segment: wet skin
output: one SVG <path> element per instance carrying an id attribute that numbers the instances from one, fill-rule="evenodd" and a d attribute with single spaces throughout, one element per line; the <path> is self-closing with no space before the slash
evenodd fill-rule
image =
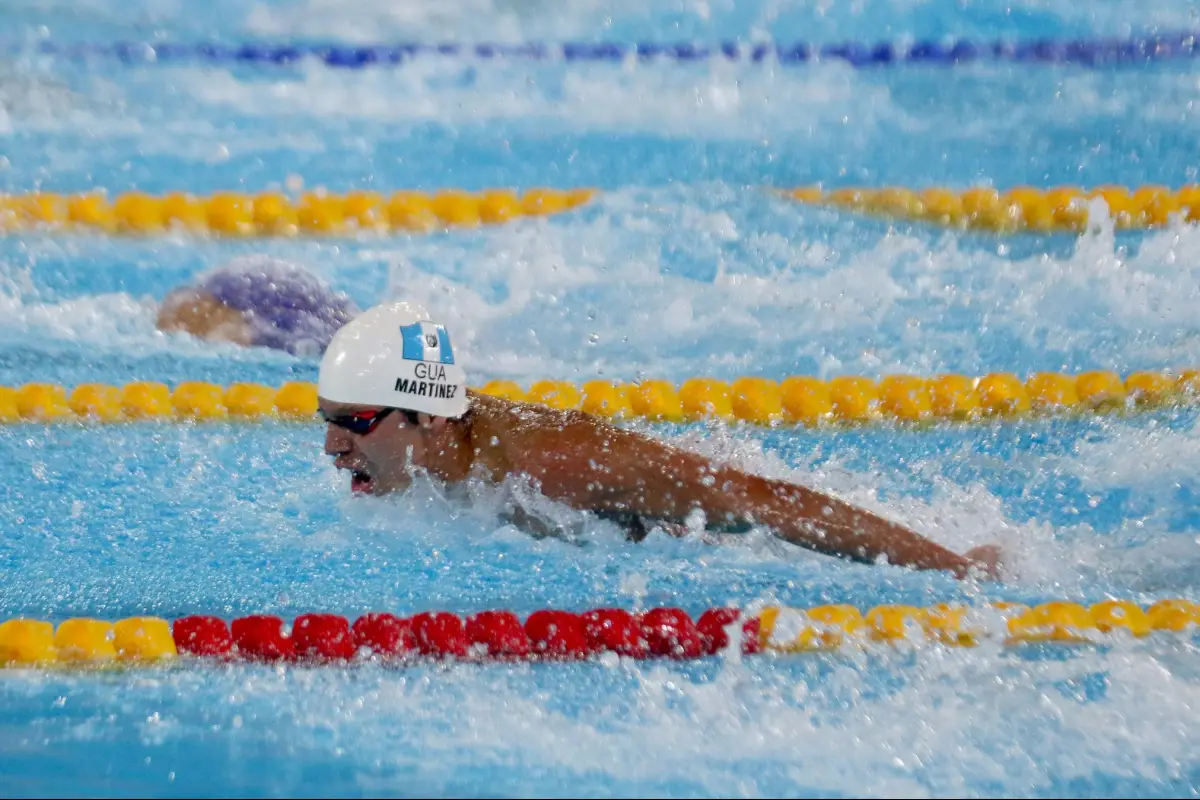
<path id="1" fill-rule="evenodd" d="M 159 310 L 156 322 L 157 329 L 166 332 L 183 332 L 210 341 L 228 342 L 244 346 L 251 346 L 253 338 L 251 328 L 242 312 L 227 306 L 206 291 L 191 289 L 182 289 L 173 292 L 167 296 Z"/>
<path id="2" fill-rule="evenodd" d="M 998 578 L 999 551 L 990 545 L 959 555 L 895 523 L 806 487 L 748 474 L 577 411 L 566 411 L 471 393 L 471 409 L 460 421 L 420 414 L 415 424 L 399 413 L 391 413 L 370 433 L 359 436 L 333 424 L 327 426 L 325 449 L 338 468 L 352 472 L 352 491 L 381 495 L 406 488 L 414 466 L 451 484 L 473 477 L 495 483 L 515 474 L 530 478 L 545 496 L 571 507 L 611 517 L 642 517 L 679 525 L 698 510 L 712 527 L 762 525 L 787 542 L 827 554 L 870 563 L 885 558 L 888 563 L 920 569 L 946 570 L 961 578 L 973 573 L 989 578 Z M 337 403 L 320 398 L 320 410 L 328 418 L 364 411 L 377 411 L 379 407 Z"/>

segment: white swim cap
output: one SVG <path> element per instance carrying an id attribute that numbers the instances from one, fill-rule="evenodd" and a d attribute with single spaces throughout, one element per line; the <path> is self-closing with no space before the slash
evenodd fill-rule
<path id="1" fill-rule="evenodd" d="M 465 373 L 456 363 L 450 337 L 444 326 L 431 320 L 423 308 L 403 302 L 374 306 L 346 324 L 334 336 L 321 360 L 318 385 L 318 396 L 334 402 L 399 408 L 450 418 L 462 417 L 468 407 Z"/>

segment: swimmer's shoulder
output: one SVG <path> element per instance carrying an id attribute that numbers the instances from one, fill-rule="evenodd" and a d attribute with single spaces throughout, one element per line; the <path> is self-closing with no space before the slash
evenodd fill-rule
<path id="1" fill-rule="evenodd" d="M 167 295 L 159 309 L 156 318 L 156 329 L 167 333 L 182 332 L 204 339 L 230 342 L 245 346 L 251 345 L 252 335 L 243 315 L 239 312 L 226 306 L 208 292 L 192 287 L 185 287 L 174 291 Z"/>
<path id="2" fill-rule="evenodd" d="M 541 404 L 517 401 L 468 391 L 474 428 L 482 432 L 486 431 L 504 440 L 517 441 L 551 435 L 594 433 L 602 436 L 621 435 L 623 430 L 606 420 L 577 410 L 557 409 Z"/>
<path id="3" fill-rule="evenodd" d="M 548 475 L 565 468 L 576 471 L 572 466 L 595 460 L 600 463 L 638 453 L 638 443 L 644 437 L 621 428 L 604 419 L 576 410 L 553 409 L 547 406 L 476 394 L 471 394 L 472 437 L 489 463 L 504 465 L 503 473 L 522 472 L 536 476 Z"/>

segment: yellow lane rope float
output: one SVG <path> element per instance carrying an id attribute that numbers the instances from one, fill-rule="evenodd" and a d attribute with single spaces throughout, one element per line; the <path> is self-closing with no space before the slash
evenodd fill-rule
<path id="1" fill-rule="evenodd" d="M 1110 600 L 1088 605 L 1065 601 L 1052 601 L 1032 606 L 1004 602 L 975 607 L 944 604 L 927 607 L 882 604 L 863 613 L 851 605 L 832 605 L 804 610 L 776 607 L 764 609 L 759 616 L 759 639 L 765 649 L 783 652 L 834 650 L 856 642 L 935 642 L 951 646 L 975 646 L 987 639 L 997 639 L 1007 645 L 1046 643 L 1100 644 L 1116 633 L 1140 639 L 1156 631 L 1192 631 L 1199 620 L 1197 605 L 1187 600 L 1162 600 L 1146 608 L 1130 601 Z"/>
<path id="2" fill-rule="evenodd" d="M 46 192 L 0 195 L 0 234 L 35 230 L 137 235 L 154 235 L 172 231 L 248 237 L 345 235 L 356 232 L 409 233 L 498 224 L 519 218 L 564 213 L 589 202 L 598 192 L 590 188 L 555 189 L 535 188 L 520 194 L 505 188 L 472 192 L 450 189 L 433 192 L 399 191 L 388 194 L 363 189 L 341 194 L 305 192 L 295 196 L 273 191 L 254 193 L 229 191 L 201 197 L 177 190 L 161 196 L 132 190 L 109 197 L 104 191 L 76 194 Z M 1173 217 L 1191 224 L 1200 221 L 1200 185 L 1187 185 L 1175 190 L 1157 184 L 1138 187 L 1106 185 L 1088 189 L 1068 185 L 1044 189 L 1024 185 L 1001 191 L 990 187 L 950 188 L 849 187 L 826 191 L 817 185 L 784 190 L 785 195 L 802 202 L 834 206 L 876 216 L 994 232 L 1078 232 L 1086 227 L 1092 202 L 1102 198 L 1118 229 L 1148 229 L 1166 226 Z"/>
<path id="3" fill-rule="evenodd" d="M 535 188 L 520 194 L 503 188 L 472 193 L 453 189 L 434 192 L 398 191 L 387 195 L 372 191 L 352 191 L 343 195 L 308 191 L 294 198 L 279 192 L 220 192 L 204 198 L 179 191 L 160 196 L 134 191 L 109 197 L 103 192 L 70 195 L 47 192 L 18 195 L 0 195 L 0 233 L 35 230 L 68 231 L 145 236 L 173 231 L 244 237 L 343 235 L 356 232 L 422 233 L 441 229 L 500 224 L 518 218 L 559 214 L 587 203 L 595 194 L 594 190 Z"/>
<path id="4" fill-rule="evenodd" d="M 578 612 L 545 608 L 530 613 L 524 621 L 509 610 L 487 610 L 464 616 L 442 611 L 427 611 L 404 617 L 384 612 L 367 613 L 353 620 L 331 613 L 303 613 L 290 623 L 275 615 L 251 615 L 233 619 L 201 614 L 169 620 L 145 615 L 112 622 L 93 618 L 71 618 L 57 623 L 27 617 L 0 622 L 0 667 L 97 667 L 193 661 L 345 664 L 357 660 L 409 661 L 416 660 L 510 661 L 519 660 L 583 660 L 609 652 L 632 659 L 666 658 L 684 660 L 713 655 L 732 647 L 746 654 L 828 652 L 875 646 L 922 645 L 973 647 L 991 639 L 1006 647 L 1040 645 L 1100 646 L 1157 635 L 1195 635 L 1200 607 L 1187 599 L 1166 599 L 1145 607 L 1131 601 L 1109 600 L 1087 606 L 1069 601 L 1052 601 L 1032 606 L 1003 602 L 971 606 L 940 604 L 928 607 L 880 605 L 863 612 L 853 605 L 827 605 L 807 609 L 772 606 L 753 614 L 731 606 L 710 608 L 694 619 L 681 608 L 653 608 L 635 612 L 612 608 Z"/>
<path id="5" fill-rule="evenodd" d="M 925 222 L 937 225 L 999 233 L 1028 232 L 1081 232 L 1088 223 L 1091 203 L 1102 198 L 1117 229 L 1148 229 L 1166 227 L 1173 217 L 1190 224 L 1200 222 L 1200 185 L 1188 185 L 1175 190 L 1157 184 L 1133 188 L 1116 185 L 1106 185 L 1089 189 L 1072 186 L 1059 186 L 1048 189 L 1020 186 L 1002 191 L 988 187 L 974 187 L 961 190 L 938 187 L 915 189 L 894 186 L 878 188 L 850 187 L 826 191 L 816 185 L 785 190 L 786 195 L 800 202 L 839 207 L 874 216 Z"/>
<path id="6" fill-rule="evenodd" d="M 825 380 L 798 375 L 779 381 L 758 377 L 743 377 L 730 382 L 698 376 L 677 385 L 664 380 L 623 383 L 596 380 L 577 385 L 568 381 L 540 380 L 525 388 L 512 381 L 495 380 L 476 390 L 486 394 L 564 409 L 578 409 L 608 418 L 676 422 L 717 419 L 763 425 L 857 425 L 883 423 L 916 424 L 949 421 L 959 422 L 1125 412 L 1195 404 L 1200 396 L 1200 370 L 1134 372 L 1122 378 L 1117 372 L 1099 370 L 1073 374 L 1041 371 L 1023 379 L 1012 373 L 992 373 L 978 377 L 950 374 L 928 377 L 895 374 L 878 379 L 846 375 Z M 45 422 L 80 420 L 111 422 L 127 420 L 313 419 L 317 405 L 316 385 L 309 382 L 288 382 L 277 388 L 243 381 L 226 386 L 200 381 L 185 381 L 172 388 L 163 383 L 142 381 L 120 386 L 91 383 L 68 388 L 57 384 L 31 383 L 16 387 L 0 387 L 0 423 Z"/>

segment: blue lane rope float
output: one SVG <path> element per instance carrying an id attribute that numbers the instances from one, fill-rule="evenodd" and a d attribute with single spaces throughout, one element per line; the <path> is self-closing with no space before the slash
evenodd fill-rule
<path id="1" fill-rule="evenodd" d="M 857 67 L 921 64 L 948 66 L 986 61 L 1090 65 L 1124 65 L 1193 57 L 1197 52 L 1197 31 L 1182 31 L 1128 38 L 997 40 L 964 39 L 827 43 L 791 42 L 676 42 L 456 43 L 405 43 L 370 45 L 348 45 L 312 43 L 243 43 L 239 44 L 159 42 L 72 43 L 43 40 L 33 48 L 41 54 L 81 60 L 113 58 L 133 65 L 185 61 L 278 65 L 283 66 L 311 59 L 331 67 L 357 69 L 400 65 L 419 57 L 582 62 L 622 62 L 629 59 L 692 62 L 721 59 L 728 61 L 758 63 L 773 61 L 787 65 L 838 60 Z"/>

